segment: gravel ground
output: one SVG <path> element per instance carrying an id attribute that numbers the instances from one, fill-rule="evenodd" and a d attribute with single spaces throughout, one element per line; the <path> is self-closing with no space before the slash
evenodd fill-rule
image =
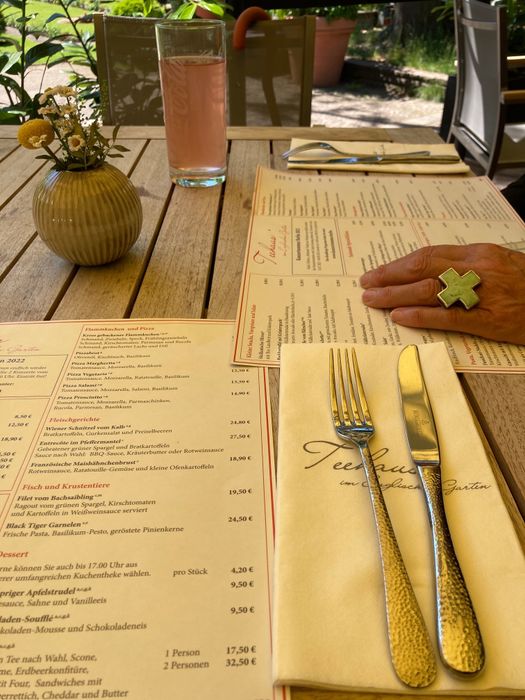
<path id="1" fill-rule="evenodd" d="M 411 98 L 402 95 L 397 91 L 375 84 L 341 83 L 333 88 L 313 88 L 311 124 L 339 127 L 390 127 L 413 126 L 439 127 L 444 106 L 440 103 Z"/>

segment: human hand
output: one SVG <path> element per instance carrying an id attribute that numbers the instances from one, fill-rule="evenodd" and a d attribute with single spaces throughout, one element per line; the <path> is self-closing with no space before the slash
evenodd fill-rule
<path id="1" fill-rule="evenodd" d="M 525 344 L 525 254 L 496 245 L 479 243 L 467 245 L 441 245 L 424 247 L 401 258 L 367 272 L 359 279 L 364 291 L 362 297 L 364 304 L 374 308 L 392 308 L 391 316 L 394 321 L 404 326 L 463 332 L 494 340 Z M 438 276 L 451 266 L 461 275 L 472 269 L 481 277 L 481 283 L 475 290 L 480 299 L 480 303 L 468 311 L 461 306 L 455 305 L 447 309 L 440 305 L 437 295 L 443 288 Z"/>

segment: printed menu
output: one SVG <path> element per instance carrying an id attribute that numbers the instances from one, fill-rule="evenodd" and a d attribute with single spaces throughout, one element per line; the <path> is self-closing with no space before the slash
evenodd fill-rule
<path id="1" fill-rule="evenodd" d="M 233 362 L 246 365 L 279 366 L 281 343 L 343 342 L 396 345 L 415 344 L 444 341 L 456 370 L 480 372 L 525 372 L 525 347 L 489 341 L 465 334 L 406 328 L 393 323 L 387 311 L 368 308 L 362 302 L 359 278 L 364 272 L 429 244 L 462 244 L 476 242 L 490 242 L 525 251 L 525 225 L 488 178 L 429 177 L 297 174 L 258 168 L 237 320 Z"/>
<path id="2" fill-rule="evenodd" d="M 75 321 L 0 325 L 0 699 L 96 698 L 274 700 L 287 697 L 285 689 L 273 689 L 271 679 L 271 579 L 273 548 L 273 460 L 266 370 L 230 365 L 233 324 L 225 321 L 151 320 L 145 321 Z"/>

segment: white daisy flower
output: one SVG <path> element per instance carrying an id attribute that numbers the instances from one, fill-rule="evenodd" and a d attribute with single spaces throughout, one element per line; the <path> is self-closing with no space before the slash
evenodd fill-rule
<path id="1" fill-rule="evenodd" d="M 81 137 L 77 135 L 73 135 L 67 138 L 67 142 L 68 140 L 68 145 L 71 151 L 74 152 L 78 151 L 85 146 L 85 140 Z"/>

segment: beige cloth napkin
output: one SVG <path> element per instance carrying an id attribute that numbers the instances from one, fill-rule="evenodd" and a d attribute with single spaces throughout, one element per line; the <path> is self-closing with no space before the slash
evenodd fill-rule
<path id="1" fill-rule="evenodd" d="M 422 163 L 348 164 L 340 164 L 336 163 L 319 165 L 313 164 L 305 164 L 303 160 L 322 159 L 338 156 L 325 150 L 317 149 L 301 153 L 288 161 L 288 168 L 301 168 L 331 170 L 399 173 L 426 174 L 464 174 L 470 172 L 469 167 L 461 161 L 454 163 L 432 163 L 426 164 Z M 453 144 L 403 144 L 387 142 L 362 142 L 328 141 L 334 146 L 353 155 L 364 155 L 398 153 L 403 153 L 426 150 L 430 151 L 432 155 L 458 155 Z M 294 138 L 291 142 L 291 149 L 308 141 L 308 140 Z"/>
<path id="2" fill-rule="evenodd" d="M 350 445 L 342 446 L 332 427 L 328 391 L 328 347 L 324 345 L 282 345 L 280 389 L 274 628 L 274 680 L 277 684 L 314 686 L 358 691 L 399 692 L 407 691 L 394 674 L 388 650 L 382 577 L 373 516 L 358 452 Z M 446 672 L 439 661 L 438 679 L 424 693 L 483 695 L 489 693 L 525 695 L 525 559 L 444 344 L 439 343 L 420 346 L 420 356 L 440 438 L 446 510 L 455 547 L 478 618 L 485 645 L 487 661 L 484 672 L 475 680 L 461 681 Z M 376 428 L 371 447 L 399 545 L 437 653 L 432 552 L 427 512 L 417 478 L 406 443 L 397 384 L 397 361 L 401 348 L 358 345 L 356 349 L 369 405 Z"/>

